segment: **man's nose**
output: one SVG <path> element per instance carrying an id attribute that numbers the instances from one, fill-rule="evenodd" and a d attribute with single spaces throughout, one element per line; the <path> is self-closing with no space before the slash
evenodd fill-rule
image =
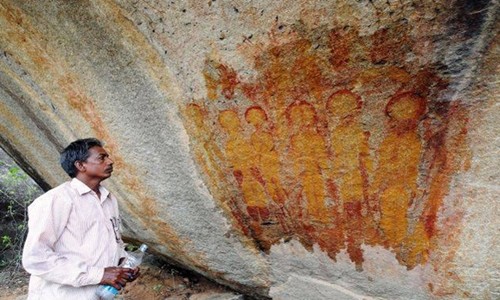
<path id="1" fill-rule="evenodd" d="M 108 162 L 111 166 L 114 162 L 110 157 L 107 157 Z"/>

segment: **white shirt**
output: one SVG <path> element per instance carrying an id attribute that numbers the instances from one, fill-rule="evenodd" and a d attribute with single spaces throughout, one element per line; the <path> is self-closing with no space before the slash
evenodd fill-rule
<path id="1" fill-rule="evenodd" d="M 117 201 L 104 187 L 100 186 L 100 198 L 87 186 L 74 177 L 71 181 L 62 184 L 39 197 L 28 208 L 28 235 L 24 246 L 22 262 L 24 267 L 31 275 L 29 286 L 28 300 L 46 300 L 69 299 L 82 300 L 97 299 L 95 291 L 103 276 L 104 268 L 117 265 L 120 257 L 126 256 L 120 234 L 120 222 Z"/>

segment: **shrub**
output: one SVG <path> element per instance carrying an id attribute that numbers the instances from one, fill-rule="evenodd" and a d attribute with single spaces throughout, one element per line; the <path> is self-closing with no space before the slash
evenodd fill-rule
<path id="1" fill-rule="evenodd" d="M 23 245 L 27 234 L 27 206 L 37 197 L 43 192 L 38 185 L 23 171 L 16 165 L 14 161 L 10 158 L 0 149 L 0 270 L 16 273 L 21 269 L 21 258 Z"/>

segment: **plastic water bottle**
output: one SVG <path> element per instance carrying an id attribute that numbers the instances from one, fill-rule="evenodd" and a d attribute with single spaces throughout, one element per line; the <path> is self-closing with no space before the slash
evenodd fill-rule
<path id="1" fill-rule="evenodd" d="M 120 266 L 120 267 L 133 269 L 137 267 L 141 264 L 142 260 L 147 249 L 148 248 L 146 244 L 142 244 L 139 249 L 133 252 L 128 253 L 127 256 Z M 113 299 L 120 291 L 110 285 L 100 285 L 96 291 L 97 296 L 102 300 L 109 300 Z"/>

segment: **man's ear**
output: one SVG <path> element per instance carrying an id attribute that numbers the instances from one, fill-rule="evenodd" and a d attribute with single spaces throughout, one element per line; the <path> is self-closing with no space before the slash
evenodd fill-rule
<path id="1" fill-rule="evenodd" d="M 86 169 L 82 162 L 77 160 L 74 164 L 78 171 L 80 172 L 84 172 Z"/>

